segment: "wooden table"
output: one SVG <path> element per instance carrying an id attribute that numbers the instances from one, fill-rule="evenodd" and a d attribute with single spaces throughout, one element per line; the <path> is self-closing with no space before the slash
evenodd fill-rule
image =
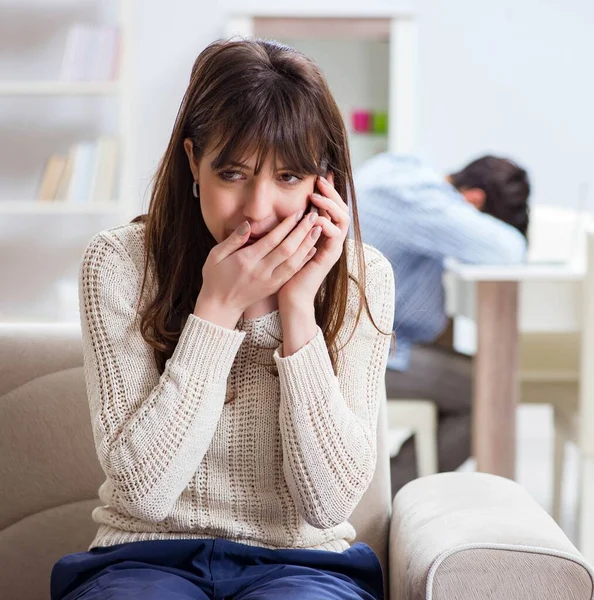
<path id="1" fill-rule="evenodd" d="M 585 275 L 585 266 L 554 264 L 528 264 L 510 267 L 464 265 L 448 260 L 444 281 L 446 292 L 446 310 L 451 317 L 462 315 L 474 319 L 477 327 L 477 342 L 474 366 L 473 431 L 473 453 L 477 462 L 477 470 L 492 473 L 513 479 L 515 475 L 516 447 L 516 410 L 519 392 L 518 377 L 518 337 L 520 329 L 533 332 L 574 331 L 581 327 L 581 285 Z"/>

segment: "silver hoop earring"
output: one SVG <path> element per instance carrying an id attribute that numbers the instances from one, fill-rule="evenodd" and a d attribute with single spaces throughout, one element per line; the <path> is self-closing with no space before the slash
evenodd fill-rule
<path id="1" fill-rule="evenodd" d="M 198 198 L 198 191 L 197 182 L 195 181 L 194 180 L 192 188 L 193 196 L 196 198 Z"/>

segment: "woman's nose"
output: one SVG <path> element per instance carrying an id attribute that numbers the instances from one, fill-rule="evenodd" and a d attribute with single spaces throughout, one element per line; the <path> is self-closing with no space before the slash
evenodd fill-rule
<path id="1" fill-rule="evenodd" d="M 245 217 L 256 222 L 266 219 L 273 211 L 273 207 L 274 201 L 270 187 L 264 182 L 258 182 L 246 188 L 243 206 L 243 212 Z"/>

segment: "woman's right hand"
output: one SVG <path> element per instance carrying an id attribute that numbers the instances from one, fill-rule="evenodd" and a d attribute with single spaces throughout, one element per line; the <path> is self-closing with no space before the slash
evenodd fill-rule
<path id="1" fill-rule="evenodd" d="M 243 248 L 250 235 L 249 223 L 246 221 L 226 239 L 217 245 L 210 252 L 202 268 L 203 284 L 196 303 L 194 314 L 226 327 L 233 328 L 244 310 L 253 304 L 278 292 L 280 288 L 314 256 L 315 252 L 314 246 L 321 232 L 321 227 L 314 227 L 318 217 L 317 213 L 311 213 L 302 219 L 300 213 L 295 213 L 285 219 L 274 229 L 250 246 Z M 245 233 L 240 234 L 241 226 L 249 225 Z"/>

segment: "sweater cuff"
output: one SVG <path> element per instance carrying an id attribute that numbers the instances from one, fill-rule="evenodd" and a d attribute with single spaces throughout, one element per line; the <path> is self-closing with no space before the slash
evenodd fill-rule
<path id="1" fill-rule="evenodd" d="M 190 313 L 171 359 L 173 363 L 180 365 L 184 368 L 192 370 L 200 369 L 210 381 L 216 381 L 227 378 L 239 349 L 246 333 L 235 330 L 228 329 L 205 320 Z"/>
<path id="2" fill-rule="evenodd" d="M 336 384 L 336 379 L 322 330 L 318 325 L 316 335 L 310 342 L 288 357 L 280 357 L 279 348 L 275 350 L 273 357 L 277 366 L 282 391 L 287 394 L 295 402 L 301 401 L 305 403 L 327 396 L 327 391 L 332 389 Z"/>

